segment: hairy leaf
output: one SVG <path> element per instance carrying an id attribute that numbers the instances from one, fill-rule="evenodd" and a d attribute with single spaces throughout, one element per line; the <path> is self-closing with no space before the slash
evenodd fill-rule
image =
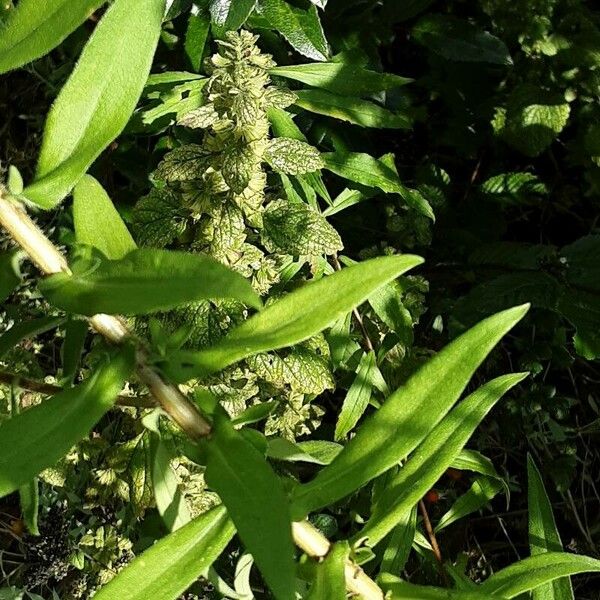
<path id="1" fill-rule="evenodd" d="M 228 510 L 242 540 L 253 557 L 276 598 L 285 600 L 294 598 L 295 566 L 293 558 L 293 547 L 288 502 L 279 479 L 253 444 L 236 431 L 225 416 L 217 414 L 214 421 L 211 438 L 207 444 L 208 459 L 206 474 L 207 483 L 219 494 Z"/>
<path id="2" fill-rule="evenodd" d="M 220 505 L 205 513 L 158 541 L 130 563 L 113 579 L 95 594 L 96 600 L 113 600 L 117 598 L 126 598 L 130 600 L 175 600 L 206 571 L 225 549 L 235 533 L 234 527 L 230 520 L 224 507 Z"/>
<path id="3" fill-rule="evenodd" d="M 311 481 L 294 489 L 293 514 L 295 519 L 344 497 L 395 465 L 417 446 L 447 413 L 464 389 L 474 372 L 505 333 L 513 327 L 527 312 L 528 306 L 524 305 L 504 311 L 481 322 L 447 346 L 423 366 L 399 389 L 387 399 L 380 409 L 361 425 L 356 434 L 331 464 L 326 467 Z"/>
<path id="4" fill-rule="evenodd" d="M 131 252 L 119 261 L 101 261 L 97 264 L 90 264 L 88 268 L 72 275 L 63 273 L 52 275 L 40 283 L 40 288 L 50 302 L 66 311 L 86 315 L 101 313 L 112 314 L 143 314 L 148 312 L 166 310 L 197 300 L 212 298 L 235 298 L 257 308 L 261 304 L 260 299 L 252 289 L 250 283 L 241 276 L 209 257 L 180 252 L 150 249 L 139 249 Z"/>
<path id="5" fill-rule="evenodd" d="M 46 123 L 41 151 L 34 182 L 24 190 L 25 197 L 46 209 L 54 207 L 67 195 L 97 157 L 123 130 L 139 99 L 151 66 L 161 27 L 166 0 L 116 0 L 107 11 L 85 47 L 73 72 L 50 110 Z"/>
<path id="6" fill-rule="evenodd" d="M 16 9 L 9 12 L 9 16 L 5 23 L 0 24 L 0 74 L 22 66 L 44 55 L 57 46 L 73 31 L 90 16 L 102 4 L 107 0 L 80 0 L 76 2 L 69 0 L 19 0 Z"/>
<path id="7" fill-rule="evenodd" d="M 85 175 L 74 188 L 73 195 L 73 215 L 76 239 L 80 243 L 93 246 L 99 250 L 108 258 L 114 260 L 121 258 L 130 251 L 136 248 L 136 244 L 109 197 L 101 185 L 91 176 Z"/>
<path id="8" fill-rule="evenodd" d="M 214 346 L 197 352 L 173 352 L 171 361 L 163 367 L 177 381 L 186 381 L 195 376 L 216 371 L 254 354 L 297 344 L 323 330 L 365 300 L 374 290 L 421 263 L 422 259 L 411 254 L 378 258 L 366 261 L 305 285 L 265 308 L 233 330 L 222 340 Z M 306 312 L 306 307 L 310 307 L 310 311 Z"/>

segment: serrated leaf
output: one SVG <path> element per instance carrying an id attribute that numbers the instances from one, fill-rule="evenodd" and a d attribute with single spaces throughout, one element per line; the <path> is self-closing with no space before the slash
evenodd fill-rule
<path id="1" fill-rule="evenodd" d="M 219 115 L 215 110 L 213 104 L 207 104 L 187 113 L 177 121 L 179 125 L 194 129 L 211 127 L 219 120 Z"/>
<path id="2" fill-rule="evenodd" d="M 296 488 L 293 494 L 293 517 L 298 518 L 344 497 L 395 465 L 414 449 L 448 412 L 471 378 L 473 373 L 504 334 L 522 319 L 528 309 L 526 305 L 513 308 L 486 319 L 452 342 L 426 363 L 399 389 L 386 399 L 382 407 L 360 426 L 355 435 L 331 464 L 326 467 L 311 481 Z M 421 409 L 427 405 L 427 412 Z"/>
<path id="3" fill-rule="evenodd" d="M 8 494 L 29 482 L 44 469 L 52 466 L 68 452 L 70 448 L 87 435 L 95 423 L 110 409 L 133 367 L 133 353 L 128 351 L 115 355 L 79 386 L 68 389 L 6 421 L 0 427 L 0 446 L 3 450 L 0 456 L 0 498 Z"/>
<path id="4" fill-rule="evenodd" d="M 275 67 L 269 70 L 270 74 L 299 81 L 308 85 L 324 89 L 335 94 L 346 96 L 369 96 L 378 92 L 391 90 L 410 83 L 412 79 L 405 78 L 394 74 L 372 71 L 357 65 L 351 65 L 339 62 L 306 64 Z"/>
<path id="5" fill-rule="evenodd" d="M 222 505 L 203 514 L 174 532 L 161 539 L 136 558 L 95 594 L 96 600 L 113 600 L 117 598 L 126 598 L 130 600 L 173 600 L 185 592 L 223 552 L 235 533 L 235 529 Z"/>
<path id="6" fill-rule="evenodd" d="M 66 196 L 98 156 L 122 131 L 134 110 L 148 76 L 161 29 L 166 0 L 116 0 L 105 13 L 85 47 L 73 72 L 49 112 L 45 127 L 43 141 L 34 182 L 24 190 L 25 197 L 44 208 L 52 208 Z"/>
<path id="7" fill-rule="evenodd" d="M 255 148 L 256 141 L 247 143 L 241 140 L 236 143 L 232 143 L 225 151 L 222 166 L 222 175 L 225 181 L 234 193 L 239 194 L 245 190 L 253 176 L 260 167 L 261 158 Z"/>
<path id="8" fill-rule="evenodd" d="M 238 432 L 233 427 L 225 416 L 217 414 L 214 421 L 211 437 L 206 446 L 208 455 L 206 481 L 221 497 L 245 546 L 251 554 L 275 597 L 281 600 L 294 600 L 295 565 L 288 502 L 280 481 L 258 450 Z"/>
<path id="9" fill-rule="evenodd" d="M 300 343 L 323 330 L 362 302 L 378 287 L 387 283 L 422 262 L 421 258 L 411 255 L 402 255 L 376 258 L 341 270 L 331 275 L 305 285 L 270 305 L 234 329 L 222 340 L 210 348 L 196 352 L 173 352 L 170 361 L 162 367 L 176 380 L 184 382 L 201 373 L 205 374 L 219 370 L 251 355 Z M 312 307 L 308 313 L 304 309 L 308 306 Z"/>
<path id="10" fill-rule="evenodd" d="M 486 580 L 478 589 L 487 594 L 496 594 L 504 598 L 513 598 L 559 578 L 582 573 L 595 573 L 600 572 L 600 560 L 584 556 L 559 552 L 546 552 L 519 561 L 495 573 Z"/>
<path id="11" fill-rule="evenodd" d="M 265 154 L 265 158 L 271 165 L 275 169 L 291 175 L 295 175 L 317 171 L 323 167 L 323 163 L 321 159 L 319 151 L 311 145 L 299 140 L 285 137 L 278 137 L 271 140 L 270 141 Z"/>
<path id="12" fill-rule="evenodd" d="M 403 185 L 395 169 L 384 162 L 364 153 L 348 153 L 337 152 L 333 153 L 326 153 L 321 155 L 325 168 L 339 176 L 354 182 L 371 187 L 377 188 L 387 193 L 399 194 L 406 204 L 418 212 L 434 220 L 434 213 L 429 203 L 418 190 L 409 188 Z"/>
<path id="13" fill-rule="evenodd" d="M 556 552 L 561 552 L 563 548 L 552 510 L 552 505 L 547 494 L 540 474 L 531 456 L 528 456 L 527 462 L 528 480 L 528 509 L 529 543 L 532 556 L 545 553 L 549 551 Z M 574 596 L 570 577 L 556 579 L 550 583 L 538 587 L 533 590 L 533 600 L 573 600 Z"/>
<path id="14" fill-rule="evenodd" d="M 507 198 L 516 203 L 525 202 L 536 196 L 546 195 L 548 192 L 546 185 L 534 174 L 526 172 L 510 172 L 500 174 L 492 177 L 485 181 L 481 186 L 482 192 L 494 198 Z"/>
<path id="15" fill-rule="evenodd" d="M 49 301 L 64 310 L 82 315 L 107 314 L 143 314 L 149 312 L 166 310 L 197 300 L 211 298 L 235 298 L 254 307 L 260 306 L 261 302 L 248 281 L 212 258 L 181 252 L 152 249 L 139 249 L 131 252 L 119 261 L 102 260 L 79 273 L 70 274 L 62 273 L 52 275 L 40 283 L 40 288 Z"/>
<path id="16" fill-rule="evenodd" d="M 546 92 L 530 84 L 523 84 L 512 91 L 505 110 L 497 113 L 493 123 L 495 131 L 500 135 L 511 145 L 524 154 L 533 157 L 538 155 L 548 147 L 557 137 L 566 125 L 570 114 L 570 106 L 562 96 Z"/>
<path id="17" fill-rule="evenodd" d="M 188 212 L 182 204 L 180 196 L 167 188 L 154 189 L 146 196 L 140 199 L 132 211 L 133 225 L 133 230 L 138 243 L 143 246 L 151 246 L 157 248 L 165 247 L 185 232 Z"/>
<path id="18" fill-rule="evenodd" d="M 167 182 L 172 182 L 191 181 L 199 179 L 208 167 L 211 156 L 202 146 L 195 144 L 188 144 L 179 147 L 166 154 L 164 158 L 153 173 L 155 179 Z"/>
<path id="19" fill-rule="evenodd" d="M 317 61 L 324 61 L 328 58 L 329 50 L 316 7 L 312 5 L 306 9 L 294 7 L 283 0 L 257 0 L 256 8 L 259 13 L 267 19 L 272 27 L 279 31 L 295 50 L 304 56 Z"/>
<path id="20" fill-rule="evenodd" d="M 265 246 L 270 252 L 290 254 L 296 256 L 318 256 L 332 254 L 343 249 L 343 244 L 338 233 L 326 220 L 321 214 L 307 205 L 298 203 L 292 203 L 280 200 L 270 203 L 263 215 L 263 229 L 261 233 L 262 240 Z"/>
<path id="21" fill-rule="evenodd" d="M 85 175 L 75 187 L 73 193 L 73 215 L 76 239 L 78 243 L 90 245 L 98 249 L 109 259 L 119 259 L 129 252 L 137 247 L 121 217 L 106 192 L 96 179 L 89 175 Z"/>
<path id="22" fill-rule="evenodd" d="M 526 372 L 504 376 L 494 379 L 470 395 L 453 409 L 438 425 L 427 434 L 402 468 L 386 484 L 385 490 L 375 506 L 367 523 L 360 533 L 359 537 L 368 537 L 371 544 L 376 545 L 389 533 L 408 509 L 416 504 L 444 473 L 464 446 L 482 420 L 500 398 L 511 388 L 526 377 Z M 391 396 L 386 402 L 390 402 Z"/>
<path id="23" fill-rule="evenodd" d="M 354 379 L 344 399 L 337 421 L 334 436 L 336 441 L 344 438 L 355 426 L 367 407 L 371 397 L 372 389 L 372 377 L 371 373 L 376 365 L 376 358 L 374 352 L 365 352 L 362 356 Z"/>
<path id="24" fill-rule="evenodd" d="M 22 66 L 46 54 L 58 45 L 99 7 L 104 4 L 106 0 L 81 0 L 77 3 L 70 0 L 19 0 L 16 9 L 9 11 L 7 20 L 1 24 L 0 51 L 0 74 Z"/>
<path id="25" fill-rule="evenodd" d="M 296 94 L 295 104 L 300 107 L 311 112 L 331 117 L 363 127 L 399 129 L 412 128 L 412 119 L 407 114 L 394 113 L 370 101 L 345 97 L 322 90 L 298 90 Z"/>
<path id="26" fill-rule="evenodd" d="M 505 44 L 498 38 L 485 31 L 479 29 L 467 21 L 448 15 L 428 15 L 420 20 L 415 26 L 412 31 L 414 39 L 433 52 L 449 60 L 467 62 L 481 62 L 502 65 L 512 65 L 512 60 Z"/>

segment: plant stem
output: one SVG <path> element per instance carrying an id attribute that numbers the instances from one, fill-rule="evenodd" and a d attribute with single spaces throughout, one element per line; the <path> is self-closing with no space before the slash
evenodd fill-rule
<path id="1" fill-rule="evenodd" d="M 67 261 L 52 243 L 31 219 L 17 201 L 8 194 L 4 187 L 0 185 L 0 223 L 8 232 L 16 243 L 24 249 L 34 264 L 46 275 L 59 272 L 70 272 Z M 137 351 L 137 372 L 139 377 L 147 386 L 151 394 L 165 411 L 191 438 L 196 440 L 209 435 L 211 430 L 210 425 L 198 411 L 195 406 L 181 391 L 179 387 L 164 381 L 148 362 L 146 354 L 142 349 Z M 331 544 L 315 526 L 306 521 L 292 523 L 292 532 L 296 545 L 313 558 L 323 558 L 329 551 Z M 365 600 L 383 600 L 383 592 L 371 578 L 356 564 L 348 562 L 345 569 L 346 584 L 349 591 L 358 594 Z M 121 343 L 132 336 L 126 325 L 119 317 L 101 314 L 90 317 L 89 322 L 96 331 L 114 343 Z"/>
<path id="2" fill-rule="evenodd" d="M 448 577 L 443 564 L 443 559 L 429 516 L 427 509 L 423 500 L 419 500 L 419 507 L 423 520 L 424 525 L 430 544 L 431 544 L 434 556 L 438 564 L 439 572 L 447 587 L 449 584 Z"/>
<path id="3" fill-rule="evenodd" d="M 54 395 L 65 390 L 65 388 L 25 377 L 19 374 L 6 371 L 0 371 L 0 384 L 13 385 L 22 389 L 46 395 Z M 118 395 L 116 401 L 116 405 L 140 408 L 152 408 L 157 406 L 156 402 L 148 395 L 136 396 Z"/>

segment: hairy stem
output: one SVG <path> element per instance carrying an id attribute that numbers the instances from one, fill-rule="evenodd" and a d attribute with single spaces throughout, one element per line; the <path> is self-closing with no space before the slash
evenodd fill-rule
<path id="1" fill-rule="evenodd" d="M 19 246 L 24 249 L 34 264 L 46 275 L 59 272 L 70 272 L 66 259 L 30 218 L 18 202 L 0 185 L 0 223 L 8 232 Z M 210 435 L 211 428 L 209 424 L 177 386 L 164 381 L 148 362 L 144 350 L 137 352 L 137 374 L 148 388 L 151 394 L 170 417 L 194 440 Z M 309 521 L 293 522 L 292 529 L 295 544 L 310 556 L 318 559 L 323 557 L 329 552 L 330 542 Z M 383 592 L 371 578 L 357 565 L 349 562 L 345 570 L 346 584 L 349 591 L 359 595 L 366 600 L 383 600 Z M 90 317 L 89 322 L 96 331 L 114 343 L 121 343 L 132 335 L 121 318 L 103 314 Z"/>

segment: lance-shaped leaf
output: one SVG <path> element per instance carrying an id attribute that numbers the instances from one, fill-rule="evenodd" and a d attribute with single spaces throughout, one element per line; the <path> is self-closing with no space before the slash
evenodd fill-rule
<path id="1" fill-rule="evenodd" d="M 312 511 L 341 499 L 398 463 L 417 446 L 447 413 L 463 391 L 475 371 L 496 344 L 527 312 L 529 305 L 522 305 L 499 313 L 481 322 L 451 343 L 418 370 L 406 383 L 387 399 L 380 409 L 363 424 L 341 453 L 310 482 L 299 486 L 294 490 L 293 511 L 294 518 L 300 518 Z"/>
<path id="2" fill-rule="evenodd" d="M 150 249 L 138 249 L 129 253 L 122 260 L 112 261 L 99 259 L 98 264 L 91 264 L 81 272 L 71 275 L 64 273 L 52 275 L 40 283 L 40 289 L 51 303 L 69 312 L 87 315 L 102 313 L 131 315 L 169 309 L 198 300 L 212 298 L 234 298 L 255 307 L 262 305 L 259 298 L 244 278 L 211 258 L 182 252 Z"/>
<path id="3" fill-rule="evenodd" d="M 81 385 L 68 389 L 6 421 L 0 427 L 0 446 L 2 450 L 0 457 L 0 497 L 8 494 L 29 482 L 42 470 L 55 464 L 75 444 L 87 435 L 93 426 L 113 404 L 125 381 L 133 367 L 133 353 L 128 350 L 111 357 L 109 362 L 96 371 Z"/>
<path id="4" fill-rule="evenodd" d="M 251 442 L 235 430 L 226 415 L 216 414 L 211 437 L 206 446 L 208 455 L 206 475 L 206 481 L 221 497 L 245 546 L 253 556 L 257 565 L 276 598 L 283 600 L 294 598 L 295 567 L 289 506 L 280 481 L 262 455 Z"/>
<path id="5" fill-rule="evenodd" d="M 213 24 L 219 28 L 225 30 L 236 30 L 241 27 L 253 10 L 256 0 L 210 0 L 209 5 L 209 10 Z"/>
<path id="6" fill-rule="evenodd" d="M 429 203 L 418 190 L 408 188 L 401 182 L 396 170 L 383 161 L 364 153 L 346 153 L 334 152 L 321 155 L 325 168 L 339 176 L 360 184 L 379 189 L 387 193 L 399 194 L 406 204 L 418 212 L 434 220 L 434 213 Z"/>
<path id="7" fill-rule="evenodd" d="M 407 114 L 399 113 L 394 113 L 372 102 L 356 98 L 349 98 L 322 90 L 301 90 L 296 92 L 295 104 L 308 111 L 342 120 L 363 127 L 401 129 L 410 128 L 412 120 Z"/>
<path id="8" fill-rule="evenodd" d="M 171 377 L 179 381 L 187 381 L 193 377 L 207 374 L 221 369 L 251 355 L 296 344 L 317 334 L 367 299 L 378 287 L 387 283 L 422 262 L 422 258 L 411 255 L 399 255 L 375 258 L 343 269 L 331 275 L 307 284 L 268 306 L 233 330 L 216 345 L 201 351 L 181 351 L 171 353 L 170 360 L 164 367 Z"/>
<path id="9" fill-rule="evenodd" d="M 383 590 L 388 593 L 390 600 L 492 600 L 495 598 L 501 600 L 501 597 L 488 595 L 477 590 L 454 590 L 429 586 L 417 585 L 404 581 L 397 577 L 388 573 L 384 573 L 377 579 Z"/>
<path id="10" fill-rule="evenodd" d="M 358 537 L 368 537 L 372 545 L 377 544 L 399 522 L 402 515 L 412 506 L 417 503 L 444 473 L 459 453 L 481 421 L 497 401 L 512 387 L 526 377 L 528 373 L 518 373 L 499 377 L 486 384 L 469 396 L 456 407 L 428 434 L 398 473 L 386 485 L 384 493 L 377 503 L 369 520 Z"/>
<path id="11" fill-rule="evenodd" d="M 94 595 L 99 600 L 113 600 L 117 598 L 132 600 L 176 600 L 201 574 L 206 571 L 225 549 L 236 530 L 228 517 L 224 506 L 218 506 L 198 517 L 153 545 L 130 563 L 112 580 Z"/>
<path id="12" fill-rule="evenodd" d="M 0 359 L 11 350 L 19 343 L 24 340 L 46 332 L 59 326 L 65 321 L 64 317 L 47 316 L 36 319 L 15 324 L 6 332 L 0 338 Z"/>
<path id="13" fill-rule="evenodd" d="M 381 566 L 381 571 L 398 573 L 403 571 L 409 556 L 415 536 L 417 519 L 417 506 L 416 504 L 411 507 L 400 514 L 395 527 L 390 536 L 383 554 Z"/>
<path id="14" fill-rule="evenodd" d="M 392 74 L 372 71 L 356 65 L 350 65 L 339 62 L 329 62 L 325 63 L 311 63 L 299 65 L 273 67 L 269 72 L 274 75 L 299 81 L 310 86 L 322 88 L 332 93 L 350 96 L 364 96 L 383 91 L 387 91 L 410 83 L 412 80 Z"/>
<path id="15" fill-rule="evenodd" d="M 95 247 L 99 250 L 108 258 L 114 260 L 122 258 L 129 252 L 135 249 L 136 245 L 125 224 L 105 190 L 96 179 L 89 175 L 85 175 L 74 188 L 73 197 L 73 215 L 76 238 L 77 242 Z"/>
<path id="16" fill-rule="evenodd" d="M 98 8 L 107 0 L 80 0 L 76 2 L 69 0 L 20 0 L 14 10 L 10 11 L 6 22 L 1 26 L 0 49 L 0 74 L 22 66 L 44 55 L 57 46 L 73 31 L 91 15 Z"/>
<path id="17" fill-rule="evenodd" d="M 97 157 L 123 130 L 137 103 L 149 73 L 160 32 L 166 0 L 116 0 L 106 12 L 84 49 L 74 70 L 52 107 L 47 119 L 35 180 L 24 192 L 25 197 L 44 208 L 52 208 L 67 195 Z"/>
<path id="18" fill-rule="evenodd" d="M 513 598 L 557 579 L 583 573 L 600 573 L 600 560 L 585 556 L 559 552 L 546 552 L 519 561 L 495 573 L 480 586 L 481 591 L 491 595 L 497 595 L 503 598 Z"/>
<path id="19" fill-rule="evenodd" d="M 345 600 L 347 596 L 346 592 L 345 573 L 346 564 L 348 560 L 350 549 L 347 542 L 338 542 L 332 546 L 324 560 L 315 568 L 315 576 L 306 600 Z"/>
<path id="20" fill-rule="evenodd" d="M 550 551 L 555 552 L 561 552 L 563 548 L 554 517 L 551 503 L 546 492 L 541 475 L 531 456 L 528 456 L 527 466 L 528 474 L 528 502 L 529 524 L 529 542 L 532 556 L 546 553 Z M 573 600 L 574 596 L 570 577 L 556 579 L 533 590 L 533 600 Z"/>
<path id="21" fill-rule="evenodd" d="M 324 35 L 319 16 L 315 6 L 311 6 L 306 9 L 293 6 L 283 0 L 257 0 L 256 10 L 269 21 L 270 25 L 279 32 L 297 52 L 313 60 L 320 61 L 327 60 L 329 53 L 328 45 Z"/>

